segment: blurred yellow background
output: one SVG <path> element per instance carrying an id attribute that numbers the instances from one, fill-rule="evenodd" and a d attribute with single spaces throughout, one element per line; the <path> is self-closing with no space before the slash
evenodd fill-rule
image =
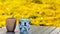
<path id="1" fill-rule="evenodd" d="M 18 19 L 23 17 L 24 18 L 30 18 L 32 26 L 33 25 L 38 25 L 42 26 L 40 25 L 45 26 L 60 26 L 60 0 L 0 0 L 0 27 L 6 26 L 6 18 L 11 18 L 13 15 L 17 20 L 18 23 Z"/>

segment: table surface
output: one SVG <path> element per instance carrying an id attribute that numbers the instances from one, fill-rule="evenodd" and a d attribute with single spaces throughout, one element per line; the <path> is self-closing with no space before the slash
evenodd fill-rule
<path id="1" fill-rule="evenodd" d="M 60 34 L 60 27 L 56 27 L 48 26 L 37 26 L 31 25 L 29 32 L 29 34 Z M 11 32 L 13 33 L 9 32 L 5 32 L 7 31 L 6 28 L 7 27 L 4 27 L 0 28 L 0 34 L 20 34 L 20 31 L 18 25 L 17 25 L 15 29 L 15 33 Z"/>

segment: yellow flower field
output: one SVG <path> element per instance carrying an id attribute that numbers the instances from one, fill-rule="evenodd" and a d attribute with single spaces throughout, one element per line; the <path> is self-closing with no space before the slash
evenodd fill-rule
<path id="1" fill-rule="evenodd" d="M 18 23 L 18 19 L 23 17 L 24 18 L 29 18 L 31 20 L 31 24 L 34 25 L 38 25 L 42 26 L 40 25 L 45 26 L 60 26 L 60 0 L 0 0 L 0 27 L 6 26 L 6 18 L 11 18 L 13 15 L 17 20 L 17 25 Z"/>

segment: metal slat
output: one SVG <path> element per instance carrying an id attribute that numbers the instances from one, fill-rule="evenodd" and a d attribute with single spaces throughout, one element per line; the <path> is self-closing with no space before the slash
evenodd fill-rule
<path id="1" fill-rule="evenodd" d="M 44 31 L 50 28 L 51 27 L 47 27 L 47 28 L 42 29 L 37 33 L 40 34 L 44 32 Z"/>
<path id="2" fill-rule="evenodd" d="M 46 30 L 42 33 L 40 34 L 50 34 L 48 33 L 55 29 L 57 28 L 55 27 L 50 27 L 50 28 Z"/>
<path id="3" fill-rule="evenodd" d="M 60 27 L 57 27 L 55 30 L 50 33 L 51 34 L 56 34 L 60 31 Z"/>
<path id="4" fill-rule="evenodd" d="M 37 28 L 41 26 L 31 26 L 29 32 L 31 34 L 35 31 L 36 31 Z"/>
<path id="5" fill-rule="evenodd" d="M 60 34 L 60 30 L 59 32 L 56 34 Z"/>
<path id="6" fill-rule="evenodd" d="M 44 31 L 46 29 L 50 27 L 39 26 L 41 27 L 37 27 L 34 32 L 33 30 L 31 34 L 36 34 L 40 31 Z"/>

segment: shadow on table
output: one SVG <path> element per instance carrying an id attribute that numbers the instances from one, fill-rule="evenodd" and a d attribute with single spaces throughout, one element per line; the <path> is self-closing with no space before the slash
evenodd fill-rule
<path id="1" fill-rule="evenodd" d="M 6 34 L 15 34 L 15 32 L 6 32 Z M 26 32 L 27 33 L 21 32 L 19 33 L 22 34 L 30 34 Z"/>
<path id="2" fill-rule="evenodd" d="M 8 32 L 5 34 L 15 34 L 15 32 Z"/>
<path id="3" fill-rule="evenodd" d="M 21 34 L 30 34 L 28 32 L 24 31 L 22 32 L 19 33 Z M 17 34 L 14 32 L 6 32 L 6 34 Z"/>

